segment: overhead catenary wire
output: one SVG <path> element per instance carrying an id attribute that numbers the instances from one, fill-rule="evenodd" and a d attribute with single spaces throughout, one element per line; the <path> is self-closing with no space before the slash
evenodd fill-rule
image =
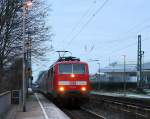
<path id="1" fill-rule="evenodd" d="M 131 36 L 126 35 L 126 37 L 118 38 L 117 38 L 114 40 L 106 41 L 108 42 L 108 45 L 102 45 L 104 46 L 100 46 L 96 48 L 96 49 L 104 47 L 109 47 L 107 46 L 109 45 L 113 45 L 113 44 L 118 42 L 119 44 L 121 40 L 123 41 L 121 42 L 126 42 L 129 40 L 123 40 L 124 39 L 130 38 L 130 39 L 134 37 L 135 34 L 137 34 L 146 29 L 150 28 L 150 25 L 147 25 L 143 27 L 139 29 L 137 29 L 139 30 L 135 32 L 134 35 L 130 35 Z M 149 20 L 150 22 L 150 18 L 146 19 L 145 20 L 132 28 L 125 33 L 124 34 L 130 33 L 131 31 L 140 26 L 138 26 L 138 25 L 142 25 L 144 23 Z"/>
<path id="2" fill-rule="evenodd" d="M 95 14 L 91 14 L 93 15 L 88 19 L 86 23 L 84 24 L 83 25 L 79 31 L 73 36 L 71 40 L 70 39 L 66 46 L 65 49 L 68 45 L 68 48 L 70 46 L 72 41 L 76 39 L 79 35 L 86 27 L 93 19 L 104 7 L 109 0 L 105 0 L 101 6 L 93 13 Z"/>
<path id="3" fill-rule="evenodd" d="M 113 51 L 112 51 L 109 53 L 104 54 L 104 55 L 108 55 L 114 53 L 115 52 L 119 52 L 123 50 L 133 46 L 137 44 L 136 40 L 135 42 L 132 43 L 127 45 L 128 46 L 122 47 L 124 48 L 117 49 Z M 150 37 L 146 37 L 148 38 L 145 38 L 142 40 L 143 42 L 149 40 L 150 38 Z"/>
<path id="4" fill-rule="evenodd" d="M 94 0 L 90 6 L 88 8 L 83 14 L 77 22 L 73 27 L 71 30 L 65 37 L 62 41 L 63 42 L 68 39 L 68 37 L 72 34 L 73 34 L 74 31 L 81 25 L 82 21 L 89 13 L 96 3 L 97 0 Z M 64 50 L 64 47 L 63 48 Z"/>
<path id="5" fill-rule="evenodd" d="M 136 44 L 137 43 L 132 43 L 128 45 L 126 46 L 128 47 L 124 47 L 120 49 L 120 48 L 116 50 L 112 51 L 115 52 L 119 52 L 125 49 L 127 49 L 127 48 L 132 46 Z M 126 32 L 124 33 L 128 33 L 132 31 L 132 30 L 136 31 L 133 29 L 137 29 L 135 28 L 139 27 L 139 24 L 137 25 L 136 26 L 131 28 L 131 31 L 130 29 Z M 140 30 L 144 30 L 144 29 L 149 28 L 149 26 L 145 26 L 145 28 L 143 26 L 142 29 L 141 29 L 138 31 L 135 33 L 139 33 L 140 31 Z M 119 39 L 115 39 L 115 40 L 111 40 L 111 44 L 112 43 L 115 41 L 117 42 L 121 40 Z M 73 41 L 69 41 L 71 42 L 67 44 L 69 44 Z M 110 53 L 108 54 L 112 54 L 112 55 L 114 54 Z M 143 23 L 145 23 L 144 21 Z M 81 29 L 81 31 L 82 31 L 82 30 Z M 80 32 L 79 33 L 80 35 Z M 127 37 L 126 36 L 126 38 L 127 38 Z M 74 40 L 74 39 L 73 38 L 73 40 Z M 128 40 L 129 42 L 129 39 Z M 126 41 L 127 41 L 127 40 L 126 39 Z"/>
<path id="6" fill-rule="evenodd" d="M 137 35 L 138 34 L 146 29 L 149 29 L 150 27 L 150 25 L 145 25 L 145 26 L 137 30 L 135 34 L 134 35 L 126 37 L 119 39 L 117 39 L 109 41 L 106 47 L 106 44 L 104 47 L 104 45 L 96 48 L 96 49 L 105 47 L 106 49 L 108 46 L 109 45 L 113 45 L 114 47 L 113 43 L 114 45 L 115 41 L 117 43 L 118 42 L 119 44 L 121 40 L 121 42 L 128 41 L 129 40 L 125 40 L 123 41 L 123 39 L 127 38 L 125 39 L 129 38 L 132 39 L 130 38 L 134 39 L 133 36 L 134 38 L 136 33 Z M 131 30 L 132 30 L 138 27 L 138 25 L 142 25 L 144 23 L 148 21 L 150 21 L 150 18 L 148 18 L 144 20 L 137 25 L 131 28 Z M 129 30 L 125 33 L 128 33 L 132 31 Z M 117 52 L 118 52 L 118 50 L 114 50 Z M 133 46 L 131 45 L 133 44 L 129 45 L 129 46 Z M 137 43 L 132 43 L 135 44 Z M 115 46 L 115 48 L 116 46 L 115 44 Z M 110 49 L 110 46 L 109 47 Z M 125 48 L 126 50 L 126 47 Z M 121 49 L 122 51 L 122 48 Z M 120 49 L 119 48 L 119 50 L 120 50 Z M 114 52 L 114 51 L 113 50 L 113 52 Z M 89 54 L 89 53 L 88 52 L 88 54 Z M 110 54 L 110 53 L 109 52 L 109 54 Z M 107 55 L 107 54 L 106 53 L 106 55 Z"/>
<path id="7" fill-rule="evenodd" d="M 132 38 L 132 40 L 134 36 L 132 35 L 133 36 L 129 35 L 126 35 L 128 34 L 132 32 L 132 31 L 136 29 L 140 26 L 144 24 L 145 23 L 150 21 L 150 17 L 149 17 L 145 19 L 139 23 L 132 27 L 127 31 L 124 33 L 122 34 L 127 34 L 124 36 L 126 37 L 122 37 L 121 33 L 119 36 L 119 37 L 114 40 L 110 40 L 106 42 L 108 42 L 107 46 L 106 44 L 104 45 L 102 45 L 98 47 L 96 47 L 97 43 L 96 46 L 93 42 L 92 44 L 94 45 L 94 49 L 96 50 L 100 48 L 106 47 L 110 47 L 110 45 L 114 45 L 112 44 L 119 42 L 119 44 L 121 40 L 123 40 L 123 41 L 121 42 L 125 42 L 128 40 L 124 40 L 123 39 L 131 38 L 130 39 Z M 136 34 L 140 33 L 140 32 L 145 30 L 146 29 L 150 28 L 150 25 L 144 25 L 146 26 L 140 28 L 140 29 L 137 30 L 139 31 L 135 31 L 137 32 L 133 34 Z M 91 50 L 91 52 L 90 50 L 88 54 L 92 52 L 94 50 Z M 91 43 L 93 40 L 90 42 Z M 102 44 L 101 42 L 100 44 Z"/>
<path id="8" fill-rule="evenodd" d="M 107 56 L 110 55 L 108 56 L 112 56 L 114 53 L 119 52 L 133 46 L 137 44 L 137 42 L 135 42 L 130 44 L 129 44 L 126 46 L 122 48 L 112 51 L 108 53 L 105 53 L 102 58 L 102 56 L 101 55 L 101 59 L 103 59 Z M 148 37 L 142 40 L 144 42 L 150 40 L 150 37 Z"/>
<path id="9" fill-rule="evenodd" d="M 118 50 L 114 50 L 108 53 L 106 53 L 102 56 L 100 56 L 101 61 L 105 59 L 105 58 L 109 56 L 109 57 L 113 55 L 115 55 L 113 54 L 119 52 L 128 48 L 136 45 L 137 43 L 138 42 L 134 42 L 130 44 L 129 44 L 126 46 L 122 48 L 116 49 Z M 144 42 L 150 40 L 150 37 L 146 37 L 148 38 L 144 38 L 144 40 L 141 40 Z M 95 53 L 95 55 L 96 55 L 96 54 Z"/>

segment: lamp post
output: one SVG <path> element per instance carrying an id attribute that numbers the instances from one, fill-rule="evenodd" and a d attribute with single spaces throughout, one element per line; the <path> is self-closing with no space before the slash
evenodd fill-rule
<path id="1" fill-rule="evenodd" d="M 22 83 L 23 87 L 22 85 L 23 97 L 23 106 L 22 104 L 23 108 L 22 106 L 23 112 L 26 112 L 26 82 L 25 77 L 26 79 L 25 74 L 25 22 L 27 10 L 28 7 L 32 5 L 32 2 L 31 1 L 27 1 L 25 0 L 24 4 L 23 5 L 23 29 L 22 27 L 23 33 L 23 59 L 22 68 L 23 66 L 22 73 Z"/>
<path id="2" fill-rule="evenodd" d="M 126 55 L 123 55 L 124 59 L 124 71 L 123 75 L 124 87 L 124 96 L 126 96 Z"/>
<path id="3" fill-rule="evenodd" d="M 141 60 L 142 59 L 141 63 L 142 61 L 141 65 L 142 69 L 141 67 L 141 88 L 143 91 L 144 87 L 144 51 L 141 51 L 141 56 L 142 54 L 141 58 L 142 56 Z"/>
<path id="4" fill-rule="evenodd" d="M 96 59 L 87 59 L 91 62 L 99 62 L 97 64 L 99 65 L 98 69 L 99 67 L 98 71 L 99 75 L 99 84 L 98 81 L 98 77 L 96 77 L 97 81 L 98 84 L 96 89 L 98 89 L 100 86 L 100 62 L 99 64 L 100 60 Z"/>
<path id="5" fill-rule="evenodd" d="M 100 62 L 96 63 L 98 64 L 98 68 L 99 78 L 99 83 L 98 87 L 100 90 L 101 85 L 101 81 L 100 72 Z"/>

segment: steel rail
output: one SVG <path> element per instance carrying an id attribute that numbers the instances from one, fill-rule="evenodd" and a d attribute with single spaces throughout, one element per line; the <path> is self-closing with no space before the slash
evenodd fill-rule
<path id="1" fill-rule="evenodd" d="M 112 97 L 108 96 L 107 99 L 105 95 L 105 98 L 99 99 L 102 101 L 107 103 L 108 104 L 113 104 L 117 105 L 121 107 L 123 107 L 125 108 L 120 110 L 127 112 L 131 113 L 130 112 L 135 114 L 136 115 L 142 116 L 143 117 L 147 117 L 147 114 L 150 114 L 150 106 L 143 105 L 141 104 L 131 102 L 133 103 L 129 102 L 131 101 L 118 100 L 114 99 L 109 99 Z M 144 112 L 144 114 L 139 113 L 139 111 Z M 102 102 L 94 101 L 96 103 L 100 103 Z M 134 112 L 130 111 L 132 110 L 136 110 Z"/>
<path id="2" fill-rule="evenodd" d="M 103 95 L 97 95 L 96 99 L 97 98 L 99 97 L 97 96 L 100 96 L 99 99 L 105 101 L 114 103 L 123 104 L 129 105 L 133 107 L 139 107 L 147 109 L 150 109 L 150 106 L 145 105 L 140 103 L 135 102 L 131 102 L 131 99 L 127 101 L 126 102 L 127 98 L 124 98 L 124 99 L 121 97 L 115 97 Z M 95 96 L 94 94 L 93 96 Z M 117 100 L 117 98 L 118 98 L 118 99 Z M 133 101 L 133 100 L 132 99 L 132 101 Z M 135 99 L 135 101 L 136 101 L 136 100 Z M 138 99 L 138 101 L 139 101 L 139 100 Z"/>
<path id="3" fill-rule="evenodd" d="M 80 107 L 81 109 L 93 115 L 98 117 L 99 118 L 104 119 L 108 119 L 104 117 L 105 116 L 100 115 L 95 112 L 94 112 L 91 110 L 87 109 L 83 107 Z"/>

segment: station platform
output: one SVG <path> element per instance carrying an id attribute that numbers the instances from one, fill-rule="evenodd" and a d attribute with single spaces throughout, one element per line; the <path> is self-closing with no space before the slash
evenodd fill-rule
<path id="1" fill-rule="evenodd" d="M 130 92 L 125 92 L 127 93 L 121 92 L 116 92 L 118 91 L 114 92 L 102 91 L 92 91 L 90 92 L 91 94 L 102 95 L 110 96 L 115 97 L 124 97 L 134 99 L 146 100 L 150 100 L 150 95 L 150 90 L 146 92 L 149 92 L 149 93 L 145 94 L 141 94 Z"/>
<path id="2" fill-rule="evenodd" d="M 49 100 L 41 94 L 36 93 L 34 94 L 29 96 L 28 100 L 27 98 L 26 107 L 26 112 L 22 112 L 22 108 L 21 106 L 15 107 L 11 110 L 15 110 L 10 112 L 13 114 L 11 115 L 6 117 L 6 119 L 71 119 L 57 107 Z"/>

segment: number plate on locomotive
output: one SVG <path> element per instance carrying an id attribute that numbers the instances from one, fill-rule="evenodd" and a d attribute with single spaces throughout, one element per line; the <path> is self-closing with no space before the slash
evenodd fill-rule
<path id="1" fill-rule="evenodd" d="M 58 85 L 87 85 L 87 81 L 59 81 Z"/>

